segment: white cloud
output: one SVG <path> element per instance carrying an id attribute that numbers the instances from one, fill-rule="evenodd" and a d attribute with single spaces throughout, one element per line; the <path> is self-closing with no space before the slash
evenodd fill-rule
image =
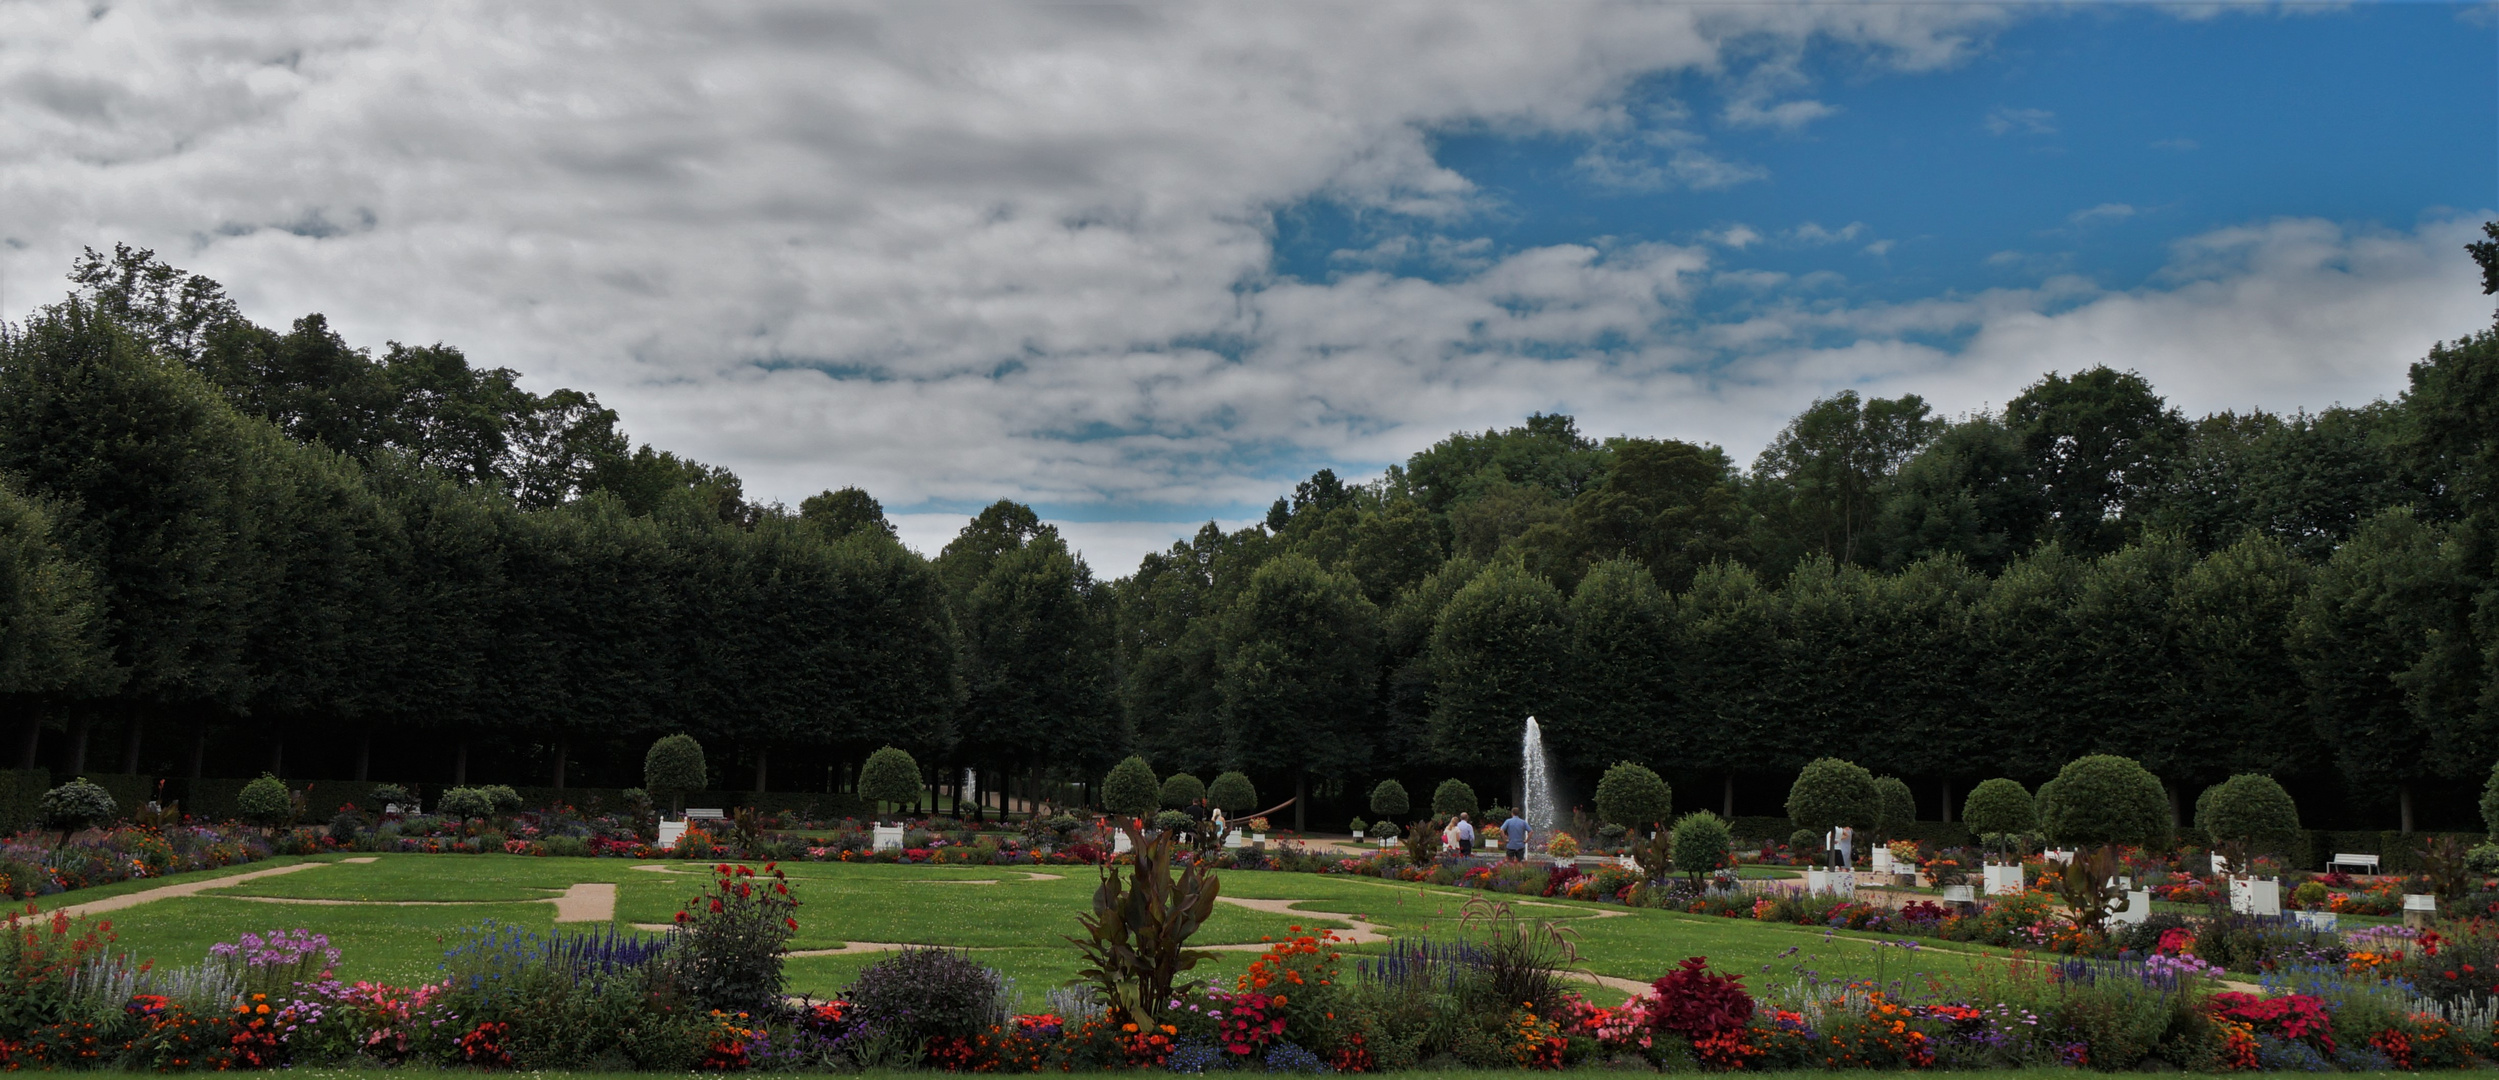
<path id="1" fill-rule="evenodd" d="M 2069 224 L 2078 227 L 2101 221 L 2118 221 L 2130 218 L 2138 214 L 2138 209 L 2132 205 L 2120 203 L 2103 203 L 2072 213 L 2068 219 Z"/>
<path id="2" fill-rule="evenodd" d="M 1837 229 L 1831 229 L 1814 222 L 1808 221 L 1789 231 L 1788 238 L 1797 243 L 1818 246 L 1852 241 L 1868 232 L 1868 227 L 1862 222 L 1852 222 Z"/>
<path id="3" fill-rule="evenodd" d="M 1704 234 L 1703 238 L 1709 242 L 1734 249 L 1741 250 L 1761 240 L 1761 234 L 1747 225 L 1739 223 Z"/>
<path id="4" fill-rule="evenodd" d="M 1729 105 L 1722 116 L 1729 125 L 1741 127 L 1764 127 L 1795 131 L 1814 121 L 1836 115 L 1840 109 L 1816 100 L 1793 100 L 1766 107 L 1756 101 L 1740 100 Z"/>
<path id="5" fill-rule="evenodd" d="M 1982 127 L 1991 134 L 2002 136 L 2010 134 L 2053 134 L 2058 130 L 2054 124 L 2055 113 L 2035 108 L 2018 108 L 1999 106 L 1989 112 L 1982 122 Z"/>

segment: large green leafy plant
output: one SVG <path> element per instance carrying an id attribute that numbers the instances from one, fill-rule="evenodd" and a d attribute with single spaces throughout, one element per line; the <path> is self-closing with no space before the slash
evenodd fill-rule
<path id="1" fill-rule="evenodd" d="M 1132 827 L 1123 826 L 1131 841 L 1134 858 L 1124 879 L 1117 865 L 1104 866 L 1090 913 L 1078 917 L 1087 936 L 1069 936 L 1089 965 L 1077 973 L 1096 987 L 1105 1002 L 1144 1028 L 1152 1024 L 1156 1011 L 1171 999 L 1179 977 L 1213 954 L 1185 948 L 1185 943 L 1211 915 L 1220 887 L 1218 878 L 1200 863 L 1174 871 L 1178 847 L 1175 835 L 1165 831 L 1149 841 Z"/>

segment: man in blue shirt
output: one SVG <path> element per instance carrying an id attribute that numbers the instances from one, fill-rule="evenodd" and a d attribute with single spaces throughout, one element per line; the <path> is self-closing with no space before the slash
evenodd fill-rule
<path id="1" fill-rule="evenodd" d="M 1530 830 L 1527 822 L 1514 812 L 1499 826 L 1505 838 L 1506 858 L 1512 862 L 1523 861 Z"/>

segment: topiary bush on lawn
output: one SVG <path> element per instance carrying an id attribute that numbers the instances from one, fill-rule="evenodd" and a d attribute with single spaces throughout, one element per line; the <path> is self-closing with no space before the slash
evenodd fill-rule
<path id="1" fill-rule="evenodd" d="M 935 948 L 908 948 L 865 968 L 841 994 L 862 1030 L 893 1046 L 916 1048 L 937 1037 L 971 1039 L 1008 1020 L 1012 1010 L 1008 987 L 998 971 L 976 962 L 963 953 Z"/>
<path id="2" fill-rule="evenodd" d="M 682 810 L 684 796 L 706 788 L 708 775 L 707 763 L 702 747 L 691 735 L 673 734 L 657 739 L 646 752 L 644 786 L 656 798 L 668 798 L 672 812 Z"/>
<path id="3" fill-rule="evenodd" d="M 2116 755 L 2091 755 L 2069 762 L 2043 792 L 2041 811 L 2043 831 L 2055 843 L 2075 845 L 2146 844 L 2166 838 L 2169 832 L 2167 797 L 2158 779 L 2134 760 Z"/>
<path id="4" fill-rule="evenodd" d="M 1873 828 L 1880 816 L 1880 795 L 1872 773 L 1860 766 L 1841 759 L 1825 757 L 1807 763 L 1794 782 L 1786 803 L 1789 819 L 1800 829 L 1821 835 L 1842 824 L 1860 830 Z"/>
<path id="5" fill-rule="evenodd" d="M 1236 817 L 1257 810 L 1257 789 L 1246 775 L 1237 771 L 1228 771 L 1219 775 L 1207 789 L 1207 796 L 1213 806 L 1222 810 L 1228 815 Z"/>
<path id="6" fill-rule="evenodd" d="M 522 808 L 523 800 L 516 790 L 509 785 L 496 784 L 482 786 L 477 789 L 486 794 L 495 813 L 508 814 L 517 812 Z"/>
<path id="7" fill-rule="evenodd" d="M 2283 787 L 2267 774 L 2240 774 L 2207 788 L 2197 799 L 2194 824 L 2229 861 L 2231 866 L 2243 873 L 2249 857 L 2260 854 L 2288 854 L 2299 838 L 2300 826 L 2296 804 Z"/>
<path id="8" fill-rule="evenodd" d="M 1115 814 L 1127 817 L 1142 817 L 1154 812 L 1159 802 L 1161 786 L 1154 774 L 1151 765 L 1142 757 L 1133 755 L 1118 763 L 1105 777 L 1102 787 L 1102 797 L 1105 808 Z"/>
<path id="9" fill-rule="evenodd" d="M 2036 804 L 2030 792 L 2017 782 L 2006 778 L 1994 778 L 1983 782 L 1970 791 L 1963 803 L 1963 821 L 1971 833 L 1981 836 L 1996 834 L 2014 837 L 2026 836 L 2038 830 L 2038 816 Z"/>
<path id="10" fill-rule="evenodd" d="M 1676 820 L 1672 833 L 1672 864 L 1676 870 L 1685 874 L 1697 890 L 1705 876 L 1728 864 L 1733 837 L 1728 824 L 1714 813 L 1705 810 L 1688 814 Z"/>
<path id="11" fill-rule="evenodd" d="M 82 776 L 50 789 L 41 797 L 39 808 L 43 824 L 61 832 L 63 845 L 71 834 L 110 820 L 117 815 L 119 808 L 109 791 Z"/>
<path id="12" fill-rule="evenodd" d="M 1184 772 L 1174 774 L 1163 782 L 1159 795 L 1160 804 L 1167 808 L 1183 808 L 1193 805 L 1208 794 L 1205 785 L 1192 775 Z"/>
<path id="13" fill-rule="evenodd" d="M 1432 800 L 1432 812 L 1437 815 L 1453 817 L 1461 813 L 1473 814 L 1481 807 L 1474 789 L 1465 782 L 1453 778 L 1442 782 L 1435 790 Z"/>
<path id="14" fill-rule="evenodd" d="M 1600 821 L 1623 825 L 1628 829 L 1648 830 L 1656 828 L 1670 817 L 1672 812 L 1671 786 L 1650 768 L 1631 761 L 1620 761 L 1607 770 L 1600 780 L 1595 793 L 1595 807 Z"/>
<path id="15" fill-rule="evenodd" d="M 885 802 L 897 806 L 916 805 L 922 793 L 920 767 L 909 753 L 888 744 L 872 754 L 862 767 L 858 783 L 858 794 L 880 810 Z"/>
<path id="16" fill-rule="evenodd" d="M 236 795 L 237 814 L 247 823 L 268 828 L 286 825 L 292 813 L 292 800 L 284 782 L 265 772 L 261 777 L 248 782 Z"/>
<path id="17" fill-rule="evenodd" d="M 1375 786 L 1369 797 L 1370 808 L 1375 815 L 1389 819 L 1402 818 L 1410 812 L 1411 806 L 1409 795 L 1400 782 L 1394 779 L 1387 779 Z"/>
<path id="18" fill-rule="evenodd" d="M 1888 839 L 1916 821 L 1916 805 L 1913 793 L 1905 782 L 1896 777 L 1884 776 L 1876 779 L 1879 813 L 1874 828 L 1877 836 Z"/>
<path id="19" fill-rule="evenodd" d="M 443 816 L 466 820 L 490 817 L 495 813 L 495 799 L 491 792 L 479 787 L 456 787 L 447 790 L 439 797 L 436 812 Z"/>

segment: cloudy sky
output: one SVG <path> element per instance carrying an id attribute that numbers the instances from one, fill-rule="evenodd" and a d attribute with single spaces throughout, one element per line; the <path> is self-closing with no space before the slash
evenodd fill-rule
<path id="1" fill-rule="evenodd" d="M 2459 245 L 2499 208 L 2499 17 L 2490 6 L 1424 3 L 379 4 L 0 2 L 0 315 L 55 299 L 77 250 L 127 240 L 224 282 L 263 323 L 321 310 L 354 342 L 448 342 L 543 389 L 577 385 L 617 408 L 636 437 L 737 471 L 765 499 L 863 485 L 932 553 L 976 507 L 1003 496 L 1034 503 L 1112 576 L 1204 520 L 1242 521 L 1318 466 L 1366 476 L 1447 434 L 1566 410 L 1587 430 L 1714 441 L 1747 461 L 1790 414 L 1829 392 L 1921 393 L 1950 413 L 1998 404 L 2043 373 L 2103 363 L 2140 370 L 2185 409 L 2321 407 L 2391 395 L 2428 344 L 2486 325 L 2491 310 Z"/>

